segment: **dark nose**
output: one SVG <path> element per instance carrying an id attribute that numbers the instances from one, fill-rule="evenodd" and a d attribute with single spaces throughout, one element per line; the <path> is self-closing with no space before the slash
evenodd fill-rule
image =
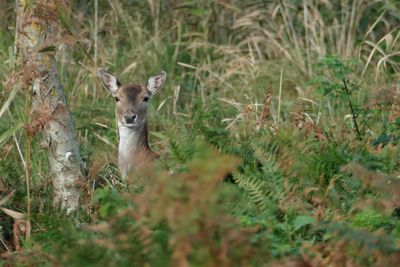
<path id="1" fill-rule="evenodd" d="M 125 122 L 128 123 L 134 123 L 136 121 L 137 117 L 137 115 L 135 114 L 125 114 L 124 117 Z"/>

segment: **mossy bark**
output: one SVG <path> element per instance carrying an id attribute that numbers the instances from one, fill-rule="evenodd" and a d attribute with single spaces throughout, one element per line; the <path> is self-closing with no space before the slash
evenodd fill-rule
<path id="1" fill-rule="evenodd" d="M 19 0 L 17 10 L 19 35 L 18 36 L 18 44 L 25 78 L 31 86 L 32 92 L 32 118 L 34 127 L 31 131 L 43 131 L 43 145 L 48 148 L 49 163 L 54 192 L 53 201 L 55 205 L 60 205 L 70 212 L 77 210 L 79 206 L 80 190 L 83 179 L 83 162 L 79 152 L 72 115 L 68 107 L 63 87 L 56 69 L 55 52 L 58 22 L 56 12 L 55 0 L 32 0 L 28 1 Z"/>

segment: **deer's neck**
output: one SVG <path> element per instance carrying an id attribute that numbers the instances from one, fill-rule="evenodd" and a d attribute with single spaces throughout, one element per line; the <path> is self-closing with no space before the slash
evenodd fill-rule
<path id="1" fill-rule="evenodd" d="M 122 176 L 126 177 L 127 173 L 135 168 L 135 167 L 142 159 L 145 155 L 151 152 L 148 143 L 147 134 L 148 136 L 147 125 L 147 121 L 144 124 L 137 128 L 130 128 L 126 127 L 119 123 L 119 153 L 118 158 L 120 171 Z"/>

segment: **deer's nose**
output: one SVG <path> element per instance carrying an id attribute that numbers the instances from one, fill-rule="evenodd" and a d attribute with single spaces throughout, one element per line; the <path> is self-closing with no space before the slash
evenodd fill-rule
<path id="1" fill-rule="evenodd" d="M 131 113 L 133 114 L 126 114 L 124 115 L 124 119 L 126 123 L 132 123 L 136 122 L 137 116 L 138 115 Z"/>

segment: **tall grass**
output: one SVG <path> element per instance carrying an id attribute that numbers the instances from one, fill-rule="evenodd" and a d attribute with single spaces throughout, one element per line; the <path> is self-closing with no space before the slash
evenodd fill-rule
<path id="1" fill-rule="evenodd" d="M 301 4 L 290 1 L 280 1 L 276 4 L 261 4 L 252 6 L 249 11 L 247 8 L 235 22 L 234 27 L 242 38 L 241 43 L 245 45 L 250 42 L 257 49 L 260 58 L 272 59 L 278 57 L 284 57 L 300 71 L 309 77 L 315 73 L 313 66 L 318 58 L 333 54 L 345 59 L 357 59 L 362 67 L 363 75 L 369 65 L 373 70 L 379 72 L 383 64 L 392 71 L 398 71 L 398 60 L 393 60 L 397 55 L 396 50 L 399 44 L 397 40 L 398 30 L 396 26 L 398 7 L 391 1 L 376 1 L 356 0 L 354 1 L 301 1 Z"/>

